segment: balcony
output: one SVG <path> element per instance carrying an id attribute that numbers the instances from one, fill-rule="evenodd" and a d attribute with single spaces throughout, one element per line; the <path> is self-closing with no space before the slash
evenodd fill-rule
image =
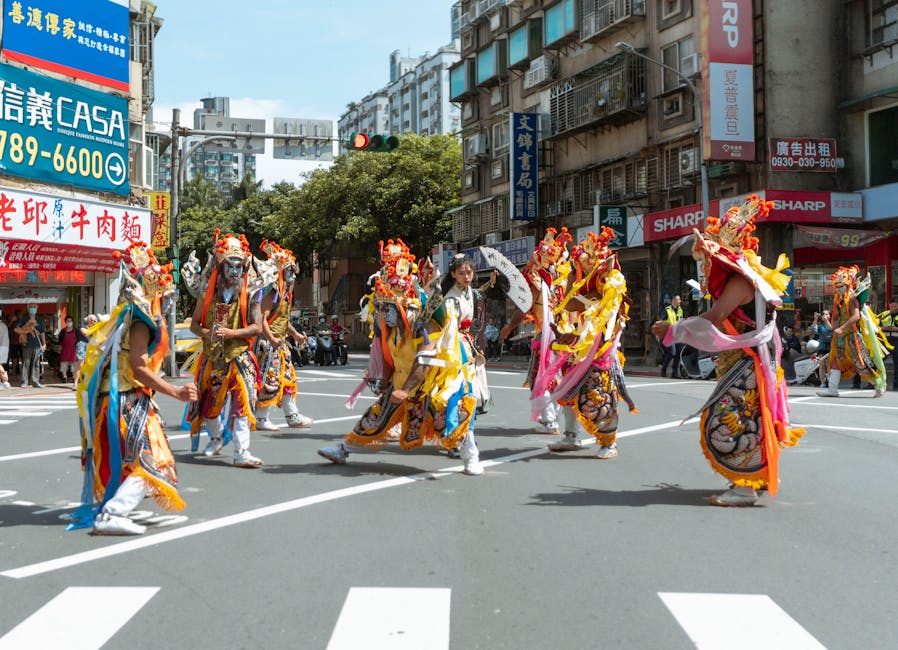
<path id="1" fill-rule="evenodd" d="M 611 34 L 636 22 L 644 20 L 646 13 L 645 0 L 582 0 L 581 11 L 581 41 L 586 42 L 592 42 Z"/>
<path id="2" fill-rule="evenodd" d="M 647 110 L 645 67 L 644 61 L 635 57 L 617 55 L 551 87 L 550 92 L 551 137 L 571 134 L 588 130 L 607 130 L 642 118 Z"/>

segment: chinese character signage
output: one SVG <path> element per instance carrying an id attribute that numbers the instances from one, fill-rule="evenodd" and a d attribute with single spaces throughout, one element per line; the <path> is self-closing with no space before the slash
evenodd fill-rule
<path id="1" fill-rule="evenodd" d="M 535 240 L 534 236 L 526 236 L 524 237 L 498 242 L 489 246 L 502 254 L 516 266 L 524 266 L 531 258 L 535 245 Z M 463 252 L 472 259 L 474 263 L 476 271 L 483 271 L 491 269 L 492 267 L 482 254 L 479 247 L 463 250 Z"/>
<path id="2" fill-rule="evenodd" d="M 5 174 L 67 186 L 124 195 L 129 195 L 127 100 L 56 80 L 11 66 L 0 64 L 0 164 Z"/>
<path id="3" fill-rule="evenodd" d="M 147 192 L 152 219 L 152 229 L 151 244 L 155 252 L 158 253 L 171 245 L 170 230 L 170 193 L 166 192 Z"/>
<path id="4" fill-rule="evenodd" d="M 510 193 L 510 219 L 534 221 L 538 219 L 538 171 L 537 156 L 538 134 L 538 113 L 510 113 L 510 120 Z"/>
<path id="5" fill-rule="evenodd" d="M 627 208 L 616 206 L 598 206 L 599 214 L 599 227 L 605 226 L 611 229 L 615 232 L 615 237 L 609 243 L 609 249 L 622 248 L 627 246 Z"/>
<path id="6" fill-rule="evenodd" d="M 774 171 L 793 171 L 836 172 L 836 145 L 833 139 L 795 138 L 770 138 L 770 153 L 769 170 Z"/>
<path id="7" fill-rule="evenodd" d="M 704 59 L 708 62 L 708 91 L 703 99 L 705 119 L 705 135 L 704 152 L 710 160 L 755 160 L 754 126 L 753 52 L 752 0 L 715 0 L 701 4 L 704 14 L 702 23 Z"/>
<path id="8" fill-rule="evenodd" d="M 93 276 L 86 271 L 68 270 L 45 271 L 41 270 L 30 271 L 20 270 L 7 270 L 4 268 L 0 270 L 0 286 L 7 285 L 37 285 L 60 284 L 68 286 L 86 286 L 92 284 Z M 0 242 L 1 247 L 4 242 Z"/>
<path id="9" fill-rule="evenodd" d="M 30 0 L 3 3 L 3 19 L 2 54 L 9 60 L 127 92 L 129 88 L 129 2 L 125 0 Z"/>
<path id="10" fill-rule="evenodd" d="M 863 230 L 796 225 L 796 247 L 809 247 L 831 249 L 852 249 L 863 248 L 875 242 L 888 237 L 890 233 L 886 231 L 868 230 Z"/>

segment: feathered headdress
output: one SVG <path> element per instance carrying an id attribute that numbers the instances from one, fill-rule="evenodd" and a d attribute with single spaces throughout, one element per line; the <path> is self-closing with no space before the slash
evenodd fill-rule
<path id="1" fill-rule="evenodd" d="M 548 228 L 545 237 L 537 243 L 531 261 L 541 268 L 547 268 L 556 263 L 566 255 L 567 251 L 567 246 L 573 239 L 566 227 L 562 227 L 560 234 L 555 228 Z"/>
<path id="2" fill-rule="evenodd" d="M 720 218 L 711 216 L 707 218 L 708 224 L 705 231 L 713 241 L 734 252 L 749 250 L 757 252 L 758 248 L 758 239 L 751 234 L 756 228 L 756 221 L 758 217 L 765 218 L 769 216 L 769 212 L 774 206 L 774 202 L 760 199 L 756 193 L 746 199 L 741 205 L 733 206 Z"/>
<path id="3" fill-rule="evenodd" d="M 268 260 L 273 263 L 281 270 L 296 267 L 296 260 L 295 256 L 291 250 L 282 248 L 275 242 L 264 240 L 259 248 L 268 256 Z"/>
<path id="4" fill-rule="evenodd" d="M 131 283 L 127 291 L 120 292 L 127 300 L 142 297 L 150 303 L 155 305 L 157 299 L 174 290 L 174 283 L 172 271 L 174 266 L 172 262 L 164 265 L 160 264 L 150 247 L 142 241 L 135 241 L 123 251 L 116 251 L 112 254 L 121 261 L 122 268 L 130 278 L 123 278 L 126 284 Z M 139 286 L 140 292 L 136 291 L 134 285 Z"/>
<path id="5" fill-rule="evenodd" d="M 840 266 L 835 273 L 831 274 L 831 282 L 834 287 L 846 286 L 851 289 L 856 288 L 857 280 L 860 270 L 858 266 L 854 265 L 848 267 Z"/>
<path id="6" fill-rule="evenodd" d="M 236 236 L 229 233 L 221 237 L 221 233 L 220 229 L 215 229 L 215 243 L 213 249 L 213 253 L 216 261 L 219 265 L 226 259 L 235 257 L 247 259 L 251 256 L 251 251 L 249 243 L 243 234 Z"/>
<path id="7" fill-rule="evenodd" d="M 419 299 L 415 274 L 417 270 L 414 255 L 410 253 L 408 246 L 400 239 L 389 239 L 385 245 L 382 240 L 379 244 L 381 263 L 381 270 L 374 283 L 375 299 L 395 302 L 400 301 L 405 302 Z"/>

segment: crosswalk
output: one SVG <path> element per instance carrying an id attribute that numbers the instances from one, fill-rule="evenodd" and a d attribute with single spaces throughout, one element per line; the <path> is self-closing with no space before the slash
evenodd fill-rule
<path id="1" fill-rule="evenodd" d="M 44 394 L 36 393 L 27 395 L 5 396 L 0 396 L 0 425 L 12 425 L 26 418 L 46 416 L 58 411 L 78 409 L 74 392 L 66 392 L 48 392 Z"/>
<path id="2" fill-rule="evenodd" d="M 448 650 L 450 643 L 451 588 L 369 588 L 351 587 L 331 633 L 327 650 L 364 648 L 374 650 Z M 686 635 L 699 650 L 731 650 L 735 648 L 764 648 L 768 650 L 825 650 L 824 646 L 765 594 L 723 594 L 658 592 L 658 596 L 682 630 L 670 630 L 670 634 Z M 159 592 L 161 587 L 68 587 L 0 638 L 0 649 L 60 647 L 94 650 L 103 646 Z M 91 625 L 81 625 L 89 613 Z"/>

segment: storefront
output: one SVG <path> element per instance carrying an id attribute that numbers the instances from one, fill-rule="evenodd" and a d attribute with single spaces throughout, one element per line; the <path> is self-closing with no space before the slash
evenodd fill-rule
<path id="1" fill-rule="evenodd" d="M 68 196 L 62 197 L 15 188 L 0 187 L 0 303 L 5 318 L 24 310 L 27 302 L 37 302 L 48 331 L 57 331 L 68 314 L 78 322 L 88 313 L 109 313 L 117 302 L 119 262 L 113 257 L 113 250 L 123 250 L 133 241 L 149 241 L 151 224 L 150 211 L 144 208 L 102 203 Z"/>

